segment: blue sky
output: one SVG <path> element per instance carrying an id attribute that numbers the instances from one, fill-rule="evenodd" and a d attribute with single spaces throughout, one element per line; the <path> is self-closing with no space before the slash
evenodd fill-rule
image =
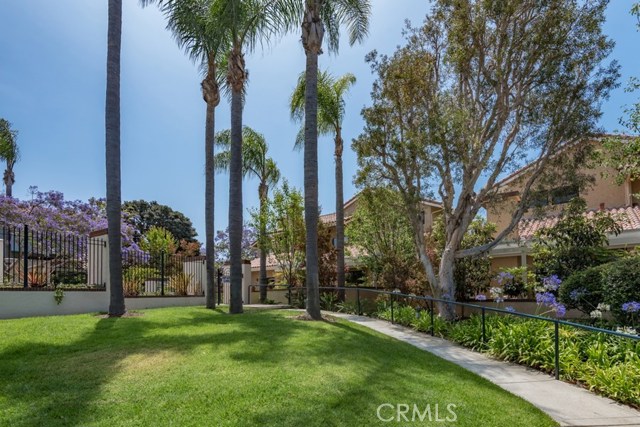
<path id="1" fill-rule="evenodd" d="M 0 9 L 3 23 L 0 27 L 0 116 L 10 120 L 18 131 L 22 157 L 15 169 L 14 197 L 27 198 L 29 186 L 36 185 L 42 190 L 61 190 L 67 198 L 84 200 L 105 195 L 104 158 L 104 109 L 107 14 L 107 0 L 1 0 Z M 124 0 L 122 54 L 122 192 L 124 200 L 140 199 L 155 200 L 181 211 L 191 218 L 202 239 L 204 234 L 204 106 L 199 89 L 200 77 L 198 67 L 189 61 L 165 29 L 164 18 L 154 7 L 140 8 L 137 0 Z M 291 34 L 269 48 L 246 56 L 250 79 L 243 123 L 265 134 L 273 156 L 287 179 L 297 187 L 303 187 L 302 154 L 291 150 L 298 127 L 289 118 L 287 102 L 298 76 L 304 68 L 304 54 L 297 34 Z M 401 32 L 405 18 L 419 24 L 429 9 L 428 1 L 420 0 L 372 0 L 373 8 L 369 38 L 361 45 L 350 48 L 344 39 L 338 56 L 321 55 L 320 66 L 336 74 L 352 72 L 359 79 L 348 97 L 344 133 L 347 144 L 344 156 L 345 198 L 357 192 L 351 180 L 356 171 L 356 158 L 348 146 L 362 129 L 361 108 L 368 104 L 373 77 L 364 61 L 365 54 L 374 49 L 389 54 L 402 42 Z M 617 44 L 612 57 L 622 64 L 623 84 L 631 75 L 640 76 L 639 34 L 630 15 L 631 0 L 613 0 L 609 6 L 605 31 Z M 319 197 L 324 213 L 334 212 L 333 142 L 325 137 L 319 147 L 320 184 Z M 608 131 L 616 131 L 623 106 L 636 101 L 637 95 L 625 93 L 621 88 L 614 91 L 605 106 L 601 125 Z M 228 221 L 228 181 L 225 175 L 216 175 L 215 228 L 224 228 Z M 244 189 L 245 208 L 257 205 L 257 182 L 246 179 Z M 228 102 L 224 99 L 217 110 L 216 126 L 219 131 L 230 125 Z"/>

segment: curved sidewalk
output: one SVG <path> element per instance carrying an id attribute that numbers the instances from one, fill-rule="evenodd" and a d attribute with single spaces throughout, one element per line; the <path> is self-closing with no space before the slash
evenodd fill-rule
<path id="1" fill-rule="evenodd" d="M 590 392 L 581 387 L 557 380 L 546 374 L 523 366 L 493 359 L 483 354 L 465 348 L 446 340 L 415 331 L 409 328 L 366 317 L 332 312 L 327 314 L 362 325 L 431 353 L 475 373 L 508 391 L 528 401 L 546 413 L 563 426 L 640 426 L 640 412 Z"/>

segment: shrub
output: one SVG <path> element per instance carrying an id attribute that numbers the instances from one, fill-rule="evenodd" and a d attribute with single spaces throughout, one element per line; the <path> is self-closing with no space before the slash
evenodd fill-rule
<path id="1" fill-rule="evenodd" d="M 610 305 L 611 311 L 616 320 L 624 324 L 629 320 L 628 313 L 623 311 L 622 305 L 630 301 L 640 301 L 640 258 L 638 256 L 619 260 L 609 264 L 606 272 L 606 276 L 603 283 L 604 301 Z"/>
<path id="2" fill-rule="evenodd" d="M 179 272 L 170 277 L 170 289 L 175 295 L 186 296 L 188 292 L 189 287 L 193 280 L 193 276 L 194 275 L 182 272 Z"/>
<path id="3" fill-rule="evenodd" d="M 575 272 L 564 281 L 560 286 L 558 293 L 559 299 L 570 308 L 576 308 L 584 313 L 588 314 L 597 308 L 599 304 L 603 303 L 604 299 L 603 280 L 606 274 L 607 264 L 589 268 L 582 271 Z"/>
<path id="4" fill-rule="evenodd" d="M 148 278 L 158 276 L 159 272 L 155 268 L 144 266 L 133 266 L 126 269 L 123 274 L 123 288 L 125 296 L 136 296 L 141 293 L 144 283 Z"/>

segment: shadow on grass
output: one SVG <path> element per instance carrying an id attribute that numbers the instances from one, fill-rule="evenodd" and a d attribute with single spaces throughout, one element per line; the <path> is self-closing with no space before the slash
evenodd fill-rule
<path id="1" fill-rule="evenodd" d="M 81 425 L 100 420 L 91 419 L 89 408 L 104 399 L 102 387 L 112 379 L 122 368 L 122 362 L 132 356 L 140 356 L 153 360 L 153 356 L 163 352 L 188 353 L 198 346 L 217 348 L 243 342 L 259 346 L 278 347 L 280 342 L 302 325 L 278 328 L 278 333 L 266 334 L 264 324 L 251 312 L 238 316 L 232 316 L 220 310 L 191 310 L 188 315 L 173 316 L 164 320 L 150 319 L 148 315 L 128 318 L 102 318 L 97 321 L 93 330 L 71 341 L 61 344 L 45 343 L 33 330 L 33 341 L 15 345 L 6 343 L 0 355 L 0 396 L 1 425 L 22 426 L 62 425 L 68 426 Z M 72 327 L 79 322 L 88 321 L 87 317 L 77 318 L 66 316 Z"/>

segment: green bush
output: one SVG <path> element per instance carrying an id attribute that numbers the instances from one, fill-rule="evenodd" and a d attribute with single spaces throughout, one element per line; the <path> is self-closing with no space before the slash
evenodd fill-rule
<path id="1" fill-rule="evenodd" d="M 604 302 L 603 280 L 605 277 L 608 264 L 598 266 L 589 268 L 574 273 L 565 280 L 560 286 L 558 293 L 559 299 L 563 303 L 569 308 L 576 308 L 584 313 L 588 314 L 595 309 L 599 304 Z"/>
<path id="2" fill-rule="evenodd" d="M 604 298 L 605 302 L 610 305 L 611 311 L 617 321 L 624 324 L 628 321 L 628 314 L 622 311 L 622 304 L 631 301 L 640 301 L 640 257 L 636 256 L 635 257 L 625 258 L 608 264 L 605 277 L 603 284 Z"/>

